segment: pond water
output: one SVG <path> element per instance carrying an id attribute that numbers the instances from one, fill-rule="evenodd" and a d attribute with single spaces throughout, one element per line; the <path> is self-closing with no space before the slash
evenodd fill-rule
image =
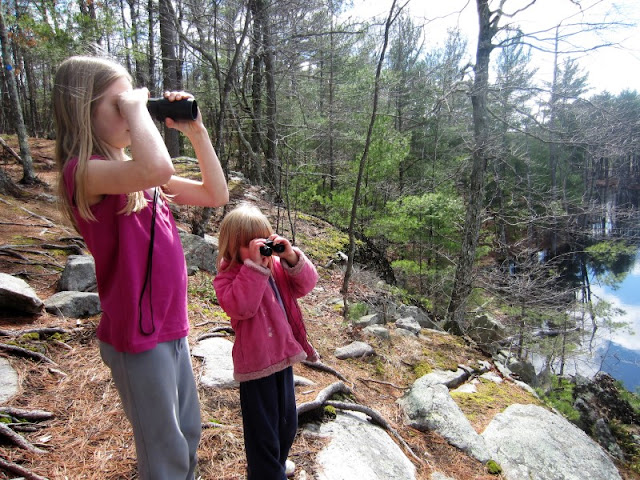
<path id="1" fill-rule="evenodd" d="M 596 277 L 592 278 L 591 290 L 593 297 L 607 301 L 615 308 L 622 310 L 621 314 L 614 317 L 613 321 L 622 321 L 628 324 L 628 328 L 616 329 L 609 331 L 602 332 L 590 364 L 595 374 L 599 368 L 622 382 L 629 391 L 636 392 L 640 387 L 640 254 L 638 254 L 631 269 L 621 282 L 614 288 L 603 283 Z"/>

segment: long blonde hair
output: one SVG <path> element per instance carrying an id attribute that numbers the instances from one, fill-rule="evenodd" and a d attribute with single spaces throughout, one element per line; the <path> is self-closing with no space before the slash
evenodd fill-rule
<path id="1" fill-rule="evenodd" d="M 105 58 L 86 56 L 74 56 L 65 60 L 57 69 L 53 91 L 53 106 L 56 134 L 55 159 L 59 174 L 58 183 L 58 196 L 64 213 L 75 226 L 75 221 L 72 214 L 71 202 L 75 202 L 81 217 L 88 220 L 96 220 L 91 211 L 87 198 L 86 186 L 87 164 L 91 155 L 100 155 L 114 161 L 105 145 L 94 133 L 92 122 L 92 113 L 97 101 L 102 97 L 113 82 L 121 78 L 125 78 L 132 82 L 130 74 L 120 65 Z M 70 201 L 65 185 L 63 173 L 65 164 L 72 158 L 77 158 L 78 162 L 75 174 L 75 188 L 74 197 Z M 129 193 L 127 205 L 120 213 L 129 214 L 140 210 L 148 204 L 142 192 Z"/>
<path id="2" fill-rule="evenodd" d="M 247 204 L 241 204 L 225 216 L 220 226 L 218 246 L 217 268 L 219 271 L 229 269 L 234 265 L 242 262 L 240 255 L 240 247 L 245 247 L 249 245 L 250 241 L 256 238 L 268 238 L 273 232 L 271 225 L 268 219 L 257 207 Z M 221 268 L 224 262 L 224 268 Z"/>

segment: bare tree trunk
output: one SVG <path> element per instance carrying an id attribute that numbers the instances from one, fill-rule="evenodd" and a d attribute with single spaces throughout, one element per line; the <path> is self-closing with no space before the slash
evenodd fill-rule
<path id="1" fill-rule="evenodd" d="M 153 93 L 157 93 L 155 90 L 155 58 L 154 35 L 154 27 L 155 23 L 154 16 L 154 0 L 148 0 L 147 6 L 148 22 L 148 45 L 147 43 L 148 53 L 147 57 L 148 59 L 148 71 L 147 75 L 148 87 Z"/>
<path id="2" fill-rule="evenodd" d="M 24 98 L 23 105 L 28 105 L 28 111 L 25 107 L 25 112 L 28 112 L 27 118 L 25 122 L 29 127 L 30 134 L 37 137 L 41 132 L 41 128 L 37 106 L 37 98 L 36 75 L 34 71 L 29 47 L 18 47 L 14 44 L 16 58 L 21 58 L 24 68 L 24 72 L 26 80 L 26 88 L 24 88 L 23 96 Z M 19 24 L 20 20 L 24 13 L 24 9 L 16 0 L 14 6 L 18 23 L 17 32 L 21 35 L 23 34 Z"/>
<path id="3" fill-rule="evenodd" d="M 492 40 L 497 31 L 497 25 L 500 18 L 500 12 L 492 13 L 489 8 L 489 0 L 476 0 L 479 22 L 479 32 L 474 72 L 475 76 L 471 96 L 473 111 L 474 137 L 474 147 L 472 155 L 472 167 L 465 220 L 462 245 L 457 267 L 451 298 L 449 303 L 445 328 L 460 335 L 464 330 L 466 304 L 472 289 L 474 263 L 481 224 L 485 192 L 485 175 L 490 155 L 487 100 L 489 80 L 489 67 L 490 55 L 494 47 Z"/>
<path id="4" fill-rule="evenodd" d="M 558 147 L 554 133 L 557 129 L 557 123 L 556 119 L 557 115 L 558 87 L 558 54 L 559 32 L 559 25 L 556 29 L 552 88 L 550 104 L 550 114 L 549 123 L 551 127 L 550 136 L 551 134 L 549 149 L 549 164 L 551 187 L 552 202 L 556 202 L 558 198 L 557 171 L 558 159 Z M 554 256 L 557 254 L 557 247 L 558 237 L 556 229 L 552 226 L 550 234 L 551 246 L 550 244 L 551 255 Z"/>
<path id="5" fill-rule="evenodd" d="M 218 84 L 222 86 L 220 93 L 220 110 L 216 126 L 216 137 L 214 146 L 226 175 L 228 167 L 225 158 L 225 146 L 224 133 L 226 117 L 230 109 L 229 98 L 235 78 L 236 69 L 241 56 L 242 48 L 247 37 L 251 17 L 251 13 L 248 6 L 244 25 L 242 33 L 236 43 L 234 52 L 228 67 L 226 76 L 223 77 L 216 56 L 207 51 L 187 38 L 181 33 L 181 39 L 198 51 L 206 59 L 216 72 Z M 200 236 L 204 236 L 206 225 L 213 212 L 213 208 L 206 207 L 201 210 L 200 215 L 194 215 L 194 219 L 191 223 L 192 233 Z"/>
<path id="6" fill-rule="evenodd" d="M 261 36 L 257 48 L 263 59 L 264 67 L 264 76 L 266 91 L 265 113 L 266 129 L 266 147 L 265 151 L 266 161 L 266 174 L 268 182 L 272 184 L 278 196 L 281 197 L 281 168 L 277 150 L 277 136 L 276 117 L 277 111 L 275 77 L 275 64 L 274 47 L 272 43 L 270 19 L 268 9 L 269 5 L 263 0 L 254 0 L 252 4 L 255 15 L 254 21 L 255 29 Z M 256 121 L 261 124 L 259 117 Z"/>
<path id="7" fill-rule="evenodd" d="M 265 13 L 261 2 L 251 1 L 249 7 L 253 16 L 253 33 L 251 41 L 251 54 L 252 66 L 251 70 L 252 80 L 251 88 L 252 114 L 252 123 L 251 146 L 252 151 L 257 153 L 262 150 L 261 145 L 263 112 L 262 105 L 263 80 L 262 69 L 263 65 L 262 56 L 263 47 L 262 42 L 263 37 L 262 30 L 263 22 L 261 18 Z M 263 185 L 263 170 L 259 155 L 252 155 L 252 160 L 251 164 L 247 166 L 249 171 L 249 178 L 251 178 L 259 185 Z"/>
<path id="8" fill-rule="evenodd" d="M 357 210 L 360 194 L 360 190 L 366 165 L 374 127 L 377 114 L 377 109 L 379 98 L 380 80 L 381 72 L 389 39 L 389 33 L 391 25 L 399 12 L 396 12 L 396 0 L 393 0 L 385 25 L 384 41 L 377 67 L 375 78 L 373 101 L 372 111 L 365 144 L 364 151 L 360 160 L 353 201 L 350 219 L 349 232 L 349 238 L 350 242 L 348 259 L 341 292 L 343 296 L 344 306 L 344 316 L 347 317 L 348 313 L 348 293 L 349 283 L 353 267 L 353 261 L 355 253 L 355 226 L 357 218 Z"/>
<path id="9" fill-rule="evenodd" d="M 23 177 L 19 183 L 31 185 L 35 184 L 38 180 L 34 172 L 32 159 L 28 142 L 28 136 L 27 134 L 17 89 L 11 57 L 9 50 L 9 42 L 4 19 L 4 12 L 0 6 L 0 40 L 2 52 L 2 56 L 10 101 L 14 124 L 17 132 L 22 160 L 23 170 Z"/>
<path id="10" fill-rule="evenodd" d="M 163 71 L 163 85 L 165 90 L 174 90 L 179 89 L 176 52 L 175 48 L 177 44 L 177 37 L 175 24 L 176 20 L 176 16 L 170 0 L 159 0 L 159 13 L 161 44 Z M 171 157 L 176 157 L 180 155 L 179 132 L 173 129 L 164 128 L 165 143 Z"/>

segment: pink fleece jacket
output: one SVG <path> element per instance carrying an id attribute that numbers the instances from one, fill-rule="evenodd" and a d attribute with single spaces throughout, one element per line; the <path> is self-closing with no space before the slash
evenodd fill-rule
<path id="1" fill-rule="evenodd" d="M 265 377 L 282 370 L 295 363 L 307 359 L 311 361 L 317 360 L 317 353 L 307 340 L 306 330 L 297 300 L 311 291 L 317 283 L 318 275 L 313 263 L 298 249 L 294 248 L 299 258 L 298 262 L 293 268 L 274 255 L 271 269 L 265 268 L 249 260 L 225 270 L 223 265 L 213 282 L 219 304 L 229 316 L 235 332 L 235 340 L 232 353 L 234 368 L 234 378 L 241 382 Z M 270 276 L 274 279 L 281 297 L 282 306 L 269 282 Z"/>

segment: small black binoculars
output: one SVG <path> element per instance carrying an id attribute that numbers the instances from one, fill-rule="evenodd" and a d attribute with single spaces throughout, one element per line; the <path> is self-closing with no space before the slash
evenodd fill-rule
<path id="1" fill-rule="evenodd" d="M 150 98 L 147 103 L 147 108 L 152 117 L 158 121 L 163 122 L 168 117 L 174 120 L 188 120 L 192 121 L 197 118 L 198 108 L 196 100 L 192 98 L 170 101 L 162 96 L 158 98 Z"/>
<path id="2" fill-rule="evenodd" d="M 285 249 L 285 244 L 274 244 L 272 240 L 267 240 L 264 245 L 260 247 L 260 254 L 263 256 L 271 256 L 273 252 L 279 253 L 283 253 Z"/>

